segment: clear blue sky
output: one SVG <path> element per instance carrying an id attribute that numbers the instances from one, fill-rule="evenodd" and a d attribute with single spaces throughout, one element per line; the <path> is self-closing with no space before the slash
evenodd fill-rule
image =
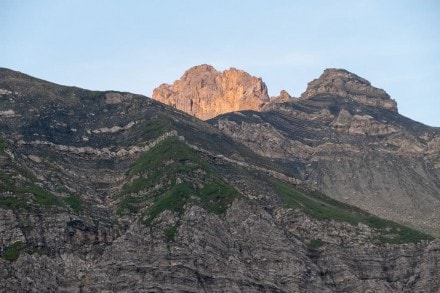
<path id="1" fill-rule="evenodd" d="M 236 67 L 263 78 L 271 95 L 277 95 L 281 89 L 286 89 L 291 95 L 298 96 L 305 90 L 307 83 L 320 75 L 328 67 L 344 68 L 369 80 L 373 85 L 385 89 L 398 103 L 400 113 L 432 126 L 440 126 L 440 1 L 434 0 L 309 1 L 277 0 L 268 1 L 226 0 L 219 1 L 185 0 L 116 1 L 106 0 L 56 0 L 50 1 L 0 0 L 0 65 L 58 83 L 98 90 L 114 90 L 129 91 L 150 96 L 156 86 L 164 82 L 170 83 L 179 78 L 188 67 L 204 63 L 211 64 L 220 70 Z"/>

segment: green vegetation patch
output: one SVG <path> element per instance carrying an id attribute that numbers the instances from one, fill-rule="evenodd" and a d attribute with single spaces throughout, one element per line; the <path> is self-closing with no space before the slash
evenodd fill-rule
<path id="1" fill-rule="evenodd" d="M 313 249 L 317 249 L 325 244 L 322 240 L 318 239 L 313 239 L 309 241 L 308 246 Z"/>
<path id="2" fill-rule="evenodd" d="M 4 195 L 0 196 L 0 206 L 7 209 L 11 209 L 13 210 L 21 208 L 25 208 L 27 207 L 25 199 L 18 195 L 14 194 L 11 195 Z M 12 194 L 16 189 L 13 182 L 13 174 L 8 173 L 0 172 L 0 190 L 5 191 L 10 191 Z"/>
<path id="3" fill-rule="evenodd" d="M 392 221 L 382 219 L 378 217 L 371 215 L 363 219 L 365 224 L 380 230 L 383 234 L 377 238 L 382 243 L 398 244 L 409 243 L 416 243 L 422 240 L 432 240 L 435 238 L 430 235 L 412 228 L 396 223 Z"/>
<path id="4" fill-rule="evenodd" d="M 169 242 L 171 242 L 175 240 L 175 235 L 176 237 L 177 230 L 180 225 L 178 222 L 177 224 L 176 224 L 165 229 L 164 233 L 165 235 L 166 240 Z"/>
<path id="5" fill-rule="evenodd" d="M 146 139 L 153 139 L 158 137 L 171 129 L 171 121 L 168 117 L 161 115 L 157 115 L 149 120 L 143 125 L 142 129 L 143 133 L 143 137 Z"/>
<path id="6" fill-rule="evenodd" d="M 0 206 L 10 209 L 27 208 L 27 201 L 31 200 L 31 198 L 26 197 L 26 194 L 31 194 L 34 196 L 33 200 L 38 204 L 45 207 L 49 207 L 55 205 L 60 205 L 60 202 L 53 194 L 32 182 L 25 182 L 25 186 L 17 186 L 17 184 L 14 180 L 14 174 L 8 173 L 0 172 L 0 190 L 7 191 L 11 193 L 11 195 L 4 196 L 0 196 Z"/>
<path id="7" fill-rule="evenodd" d="M 60 203 L 58 199 L 51 193 L 41 187 L 34 184 L 31 185 L 31 186 L 20 190 L 21 193 L 30 193 L 34 195 L 37 204 L 47 207 L 55 205 L 60 205 Z"/>
<path id="8" fill-rule="evenodd" d="M 21 251 L 25 249 L 26 246 L 25 245 L 22 241 L 18 241 L 6 247 L 3 254 L 3 258 L 9 261 L 13 261 L 17 260 L 19 256 Z"/>
<path id="9" fill-rule="evenodd" d="M 377 240 L 382 243 L 390 243 L 394 244 L 409 243 L 416 243 L 425 240 L 431 240 L 434 238 L 427 234 L 400 224 L 374 216 L 360 209 L 337 201 L 316 192 L 306 193 L 299 191 L 292 187 L 284 183 L 277 181 L 271 181 L 282 200 L 285 208 L 289 208 L 300 209 L 309 215 L 319 220 L 333 220 L 341 222 L 347 222 L 353 225 L 357 225 L 359 223 L 363 223 L 378 230 L 381 235 Z"/>
<path id="10" fill-rule="evenodd" d="M 7 148 L 6 142 L 4 138 L 2 133 L 0 133 L 0 155 L 5 155 L 5 154 L 6 146 Z"/>
<path id="11" fill-rule="evenodd" d="M 185 205 L 189 203 L 198 205 L 213 213 L 220 214 L 224 212 L 238 194 L 238 192 L 223 180 L 211 167 L 201 160 L 193 150 L 182 141 L 175 137 L 170 137 L 163 141 L 141 156 L 130 168 L 126 173 L 131 182 L 123 186 L 120 200 L 117 210 L 117 214 L 133 214 L 138 212 L 147 205 L 149 206 L 145 213 L 146 223 L 150 224 L 159 214 L 168 209 L 180 215 L 183 211 Z"/>
<path id="12" fill-rule="evenodd" d="M 20 241 L 18 241 L 6 247 L 5 248 L 1 257 L 11 262 L 17 260 L 21 253 L 25 252 L 29 254 L 37 254 L 41 255 L 45 253 L 42 249 L 35 247 L 31 247 L 27 246 L 24 242 Z"/>
<path id="13" fill-rule="evenodd" d="M 22 198 L 17 197 L 13 196 L 1 196 L 0 199 L 0 206 L 4 208 L 14 210 L 22 208 L 27 208 L 27 206 L 26 201 Z"/>
<path id="14" fill-rule="evenodd" d="M 348 222 L 351 224 L 356 224 L 359 222 L 358 215 L 354 210 L 352 211 L 345 207 L 336 205 L 337 203 L 333 200 L 329 198 L 327 199 L 323 197 L 317 198 L 299 191 L 286 184 L 282 183 L 278 181 L 274 181 L 275 187 L 283 202 L 285 208 L 301 209 L 311 216 L 320 220 L 333 220 L 337 221 Z"/>
<path id="15" fill-rule="evenodd" d="M 171 187 L 171 189 L 167 191 L 162 195 L 158 197 L 151 207 L 149 208 L 148 213 L 149 216 L 147 222 L 151 222 L 155 218 L 161 213 L 166 210 L 170 210 L 179 214 L 183 212 L 183 208 L 185 203 L 189 201 L 191 196 L 195 194 L 195 190 L 190 182 L 184 182 L 186 183 L 177 184 Z"/>
<path id="16" fill-rule="evenodd" d="M 179 172 L 192 171 L 196 165 L 204 165 L 193 150 L 182 141 L 175 137 L 169 137 L 145 153 L 132 165 L 128 171 L 128 175 L 131 176 L 139 174 L 144 174 L 147 172 L 156 170 L 162 168 L 165 164 L 168 168 L 167 171 Z M 174 162 L 177 164 L 170 164 Z"/>
<path id="17" fill-rule="evenodd" d="M 84 205 L 81 199 L 78 195 L 74 194 L 70 194 L 69 196 L 64 199 L 64 201 L 74 212 L 78 213 L 83 211 L 84 209 Z"/>
<path id="18" fill-rule="evenodd" d="M 9 173 L 5 173 L 0 171 L 0 190 L 8 191 L 12 191 L 13 188 L 14 190 L 13 175 L 14 174 Z"/>

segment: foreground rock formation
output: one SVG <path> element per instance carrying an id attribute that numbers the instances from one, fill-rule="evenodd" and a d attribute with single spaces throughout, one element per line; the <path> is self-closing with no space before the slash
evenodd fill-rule
<path id="1" fill-rule="evenodd" d="M 192 68 L 185 72 L 181 79 L 176 81 L 171 85 L 167 84 L 163 84 L 156 88 L 153 92 L 152 98 L 175 108 L 183 111 L 203 120 L 211 118 L 224 113 L 245 110 L 260 110 L 269 100 L 266 85 L 262 82 L 261 78 L 254 77 L 243 71 L 232 68 L 223 72 L 218 71 L 210 65 L 200 65 Z"/>
<path id="2" fill-rule="evenodd" d="M 0 69 L 0 208 L 0 292 L 379 292 L 438 292 L 440 288 L 439 272 L 440 242 L 429 235 L 377 217 L 355 207 L 341 202 L 354 190 L 360 193 L 350 197 L 377 204 L 387 213 L 392 213 L 393 204 L 407 205 L 412 200 L 418 212 L 427 209 L 426 198 L 434 207 L 438 173 L 439 141 L 436 130 L 402 117 L 395 111 L 366 105 L 348 97 L 320 94 L 297 100 L 286 96 L 264 112 L 246 111 L 223 115 L 205 122 L 146 97 L 129 93 L 88 91 L 74 87 L 64 87 L 6 69 Z M 335 190 L 331 195 L 335 199 L 341 194 L 341 201 L 330 198 L 317 190 Z M 410 183 L 414 192 L 411 198 L 401 196 L 410 194 Z"/>

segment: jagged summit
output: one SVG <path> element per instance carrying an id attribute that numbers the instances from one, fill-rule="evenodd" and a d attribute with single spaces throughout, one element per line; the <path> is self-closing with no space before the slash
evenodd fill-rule
<path id="1" fill-rule="evenodd" d="M 272 108 L 273 105 L 290 101 L 296 101 L 286 91 L 282 91 L 278 97 L 269 98 L 267 87 L 261 78 L 257 78 L 242 70 L 233 68 L 220 72 L 210 65 L 202 64 L 191 68 L 185 72 L 181 78 L 172 84 L 162 84 L 153 91 L 152 98 L 204 120 L 210 119 L 219 115 L 230 112 L 248 110 L 262 111 Z M 355 74 L 343 69 L 330 68 L 325 70 L 319 78 L 308 83 L 307 90 L 301 95 L 300 100 L 309 99 L 315 96 L 325 94 L 336 97 L 348 98 L 359 103 L 397 112 L 397 104 L 384 90 L 375 87 L 367 80 Z"/>
<path id="2" fill-rule="evenodd" d="M 372 86 L 370 82 L 344 69 L 339 69 L 331 68 L 329 69 L 325 69 L 322 75 L 318 78 L 308 83 L 307 90 L 301 95 L 301 99 L 307 99 L 319 94 L 329 94 L 333 96 L 338 96 L 346 98 L 350 98 L 356 101 L 366 105 L 379 107 L 397 112 L 397 104 L 384 90 Z"/>
<path id="3" fill-rule="evenodd" d="M 266 86 L 262 79 L 253 76 L 241 70 L 231 68 L 222 72 L 218 71 L 212 66 L 205 64 L 193 67 L 186 71 L 182 77 L 171 85 L 167 84 L 163 84 L 154 90 L 152 97 L 161 102 L 174 107 L 204 120 L 209 119 L 224 113 L 243 110 L 260 110 L 269 100 Z"/>

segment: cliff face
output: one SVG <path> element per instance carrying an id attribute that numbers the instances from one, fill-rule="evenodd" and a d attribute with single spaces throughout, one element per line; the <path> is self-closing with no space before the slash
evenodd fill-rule
<path id="1" fill-rule="evenodd" d="M 440 243 L 428 235 L 379 218 L 317 192 L 313 182 L 321 177 L 332 186 L 342 186 L 333 178 L 327 179 L 336 170 L 350 172 L 355 167 L 366 172 L 376 169 L 377 159 L 365 168 L 370 157 L 363 158 L 359 149 L 367 147 L 355 143 L 360 137 L 377 143 L 375 132 L 396 134 L 379 127 L 370 133 L 350 132 L 345 123 L 353 123 L 355 115 L 371 115 L 371 123 L 386 123 L 399 131 L 399 138 L 427 130 L 428 154 L 434 160 L 438 154 L 438 143 L 430 129 L 403 118 L 393 111 L 382 112 L 368 106 L 369 112 L 351 100 L 341 104 L 340 98 L 316 96 L 303 101 L 293 101 L 288 97 L 266 112 L 247 112 L 224 115 L 207 123 L 143 96 L 119 92 L 98 92 L 56 85 L 5 69 L 0 69 L 0 277 L 0 291 L 9 292 L 180 292 L 439 292 Z M 397 159 L 395 147 L 379 144 L 390 154 L 383 164 Z M 345 186 L 354 187 L 350 181 L 364 183 L 360 177 L 353 178 L 343 173 Z M 433 183 L 424 177 L 426 171 L 414 169 L 429 189 Z M 399 161 L 392 170 L 395 178 L 406 165 Z M 404 179 L 416 184 L 412 170 Z M 320 166 L 325 174 L 313 177 Z M 414 149 L 405 145 L 401 154 Z M 414 160 L 406 163 L 413 168 Z"/>
<path id="2" fill-rule="evenodd" d="M 254 77 L 243 71 L 232 68 L 223 72 L 219 72 L 209 65 L 200 65 L 192 68 L 185 72 L 181 79 L 176 81 L 171 85 L 163 84 L 156 88 L 153 92 L 152 98 L 204 120 L 209 119 L 224 113 L 245 110 L 260 110 L 269 100 L 266 86 L 260 78 Z"/>

